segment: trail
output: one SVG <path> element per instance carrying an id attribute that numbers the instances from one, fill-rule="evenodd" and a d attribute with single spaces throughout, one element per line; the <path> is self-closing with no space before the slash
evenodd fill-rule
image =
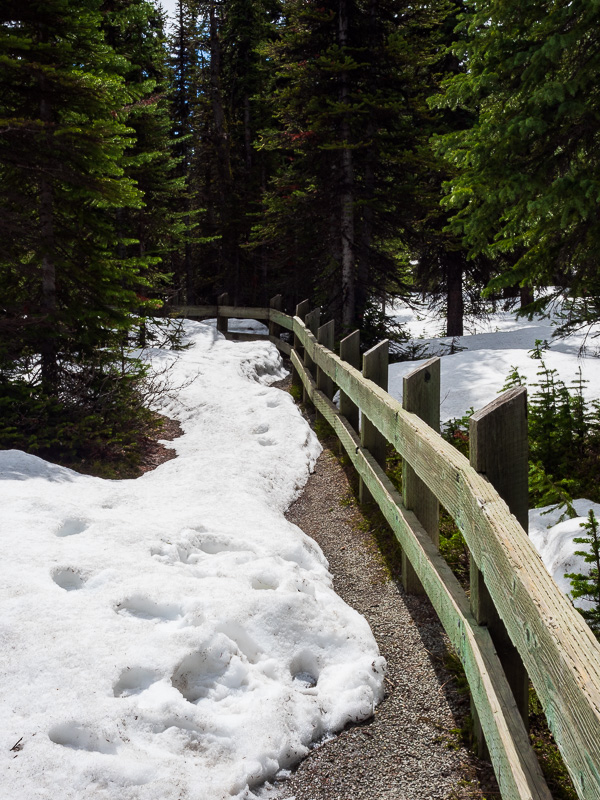
<path id="1" fill-rule="evenodd" d="M 355 502 L 349 502 L 352 487 L 332 450 L 324 449 L 301 497 L 290 507 L 286 517 L 317 542 L 328 559 L 336 592 L 367 619 L 387 664 L 386 697 L 371 720 L 348 728 L 339 736 L 319 746 L 299 765 L 289 779 L 278 784 L 278 798 L 305 800 L 433 800 L 490 797 L 499 791 L 490 764 L 479 760 L 461 744 L 458 732 L 468 708 L 468 697 L 459 693 L 453 676 L 447 669 L 448 642 L 434 611 L 426 598 L 406 595 L 398 582 L 389 576 L 372 534 Z"/>

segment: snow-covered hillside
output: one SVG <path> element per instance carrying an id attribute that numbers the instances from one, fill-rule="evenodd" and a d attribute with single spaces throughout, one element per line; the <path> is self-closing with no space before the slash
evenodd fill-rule
<path id="1" fill-rule="evenodd" d="M 557 318 L 544 319 L 538 317 L 531 321 L 518 317 L 514 311 L 493 313 L 481 322 L 473 321 L 469 327 L 473 332 L 459 338 L 438 337 L 434 334 L 444 327 L 444 320 L 433 310 L 424 309 L 419 315 L 408 309 L 398 309 L 391 314 L 415 337 L 410 343 L 427 357 L 436 355 L 443 356 L 441 367 L 441 420 L 445 421 L 463 416 L 471 407 L 478 410 L 494 399 L 502 388 L 512 369 L 516 367 L 529 386 L 536 382 L 540 361 L 533 360 L 529 354 L 537 340 L 549 342 L 549 350 L 544 353 L 544 360 L 549 369 L 556 369 L 560 378 L 569 386 L 578 376 L 578 369 L 581 365 L 584 379 L 588 381 L 584 391 L 588 399 L 600 399 L 600 359 L 594 355 L 600 348 L 600 341 L 585 332 L 575 334 L 566 339 L 554 339 Z M 415 361 L 404 361 L 390 366 L 389 393 L 402 400 L 402 378 L 426 359 Z M 579 356 L 583 345 L 587 355 Z M 600 324 L 592 333 L 600 331 Z"/>
<path id="2" fill-rule="evenodd" d="M 590 330 L 560 340 L 553 337 L 559 317 L 557 312 L 546 320 L 538 316 L 531 321 L 519 318 L 514 311 L 492 313 L 484 320 L 471 320 L 466 327 L 472 332 L 467 335 L 453 339 L 434 335 L 443 328 L 445 322 L 435 308 L 424 308 L 418 313 L 400 306 L 392 310 L 392 317 L 404 326 L 414 338 L 411 343 L 413 347 L 426 350 L 428 356 L 441 355 L 441 421 L 462 417 L 471 408 L 478 410 L 497 397 L 511 371 L 516 367 L 525 378 L 530 391 L 535 391 L 539 361 L 532 359 L 530 353 L 537 340 L 546 341 L 550 348 L 543 354 L 546 367 L 557 370 L 557 376 L 569 387 L 578 377 L 580 368 L 585 383 L 584 394 L 588 400 L 600 400 L 600 339 L 594 338 L 600 331 L 600 323 Z M 588 500 L 579 499 L 574 503 L 578 517 L 560 521 L 565 510 L 533 509 L 530 513 L 529 530 L 532 541 L 550 573 L 563 591 L 567 594 L 571 587 L 564 575 L 571 572 L 590 572 L 582 557 L 574 554 L 583 547 L 573 542 L 574 538 L 586 535 L 581 527 L 591 508 L 598 516 L 600 507 Z M 424 359 L 397 363 L 390 366 L 389 392 L 401 402 L 403 377 L 422 363 Z"/>
<path id="3" fill-rule="evenodd" d="M 367 623 L 334 594 L 326 562 L 318 546 L 284 518 L 284 512 L 302 488 L 321 448 L 288 394 L 269 386 L 283 374 L 279 356 L 272 344 L 227 342 L 211 324 L 186 322 L 185 329 L 191 348 L 181 352 L 154 350 L 150 356 L 159 369 L 172 362 L 174 382 L 182 387 L 160 410 L 181 421 L 185 435 L 170 444 L 179 456 L 136 480 L 116 482 L 83 476 L 19 451 L 0 451 L 0 530 L 3 546 L 0 591 L 0 791 L 5 800 L 32 800 L 40 798 L 123 800 L 212 800 L 253 797 L 251 788 L 296 763 L 312 742 L 370 714 L 383 693 L 384 664 Z M 494 399 L 512 366 L 534 381 L 537 365 L 527 355 L 537 338 L 552 343 L 546 360 L 568 384 L 582 367 L 589 397 L 600 398 L 600 358 L 578 358 L 581 339 L 552 341 L 552 323 L 540 320 L 530 323 L 507 313 L 489 321 L 490 330 L 476 332 L 455 342 L 463 350 L 442 359 L 442 418 L 457 417 Z M 572 541 L 591 504 L 581 499 L 576 504 L 580 519 L 559 523 L 557 514 L 531 513 L 530 535 L 550 571 L 566 591 L 564 572 L 582 569 Z M 434 316 L 416 321 L 430 353 L 447 352 L 449 340 L 434 338 L 441 321 Z M 400 399 L 402 376 L 417 365 L 407 362 L 391 366 L 390 391 Z"/>
<path id="4" fill-rule="evenodd" d="M 189 322 L 185 330 L 192 347 L 182 352 L 154 350 L 152 358 L 158 366 L 174 361 L 173 379 L 183 387 L 162 411 L 181 421 L 185 434 L 171 444 L 179 456 L 138 479 L 118 482 L 86 477 L 18 451 L 0 451 L 0 525 L 3 548 L 0 589 L 0 794 L 4 800 L 85 799 L 202 800 L 249 796 L 245 790 L 297 762 L 312 741 L 370 714 L 382 694 L 384 664 L 366 621 L 333 593 L 327 564 L 317 545 L 282 516 L 305 482 L 321 447 L 287 394 L 268 385 L 283 375 L 279 354 L 270 343 L 229 343 L 209 325 Z"/>

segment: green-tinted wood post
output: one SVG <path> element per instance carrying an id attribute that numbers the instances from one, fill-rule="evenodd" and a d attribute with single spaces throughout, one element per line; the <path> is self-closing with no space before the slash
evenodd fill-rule
<path id="1" fill-rule="evenodd" d="M 317 333 L 317 339 L 318 343 L 333 351 L 334 347 L 335 327 L 334 319 L 319 327 Z M 324 393 L 330 400 L 333 400 L 336 388 L 333 380 L 328 376 L 317 366 L 317 375 L 316 380 L 318 389 Z M 317 419 L 325 419 L 317 411 Z"/>
<path id="2" fill-rule="evenodd" d="M 280 293 L 272 298 L 269 303 L 269 307 L 277 310 L 281 311 L 283 298 Z M 273 322 L 269 321 L 269 335 L 276 338 L 279 338 L 281 330 L 281 326 Z"/>
<path id="3" fill-rule="evenodd" d="M 440 358 L 432 358 L 403 378 L 403 408 L 415 414 L 438 433 L 440 429 Z M 408 463 L 404 460 L 402 476 L 403 501 L 406 508 L 413 511 L 436 546 L 439 546 L 439 503 L 435 495 L 417 475 Z M 423 594 L 424 590 L 413 568 L 404 552 L 402 558 L 402 578 L 404 587 L 407 592 L 415 594 Z"/>
<path id="4" fill-rule="evenodd" d="M 228 318 L 220 316 L 217 310 L 217 330 L 227 336 L 228 328 Z M 217 305 L 220 306 L 229 304 L 229 297 L 228 293 L 223 293 L 217 297 Z"/>
<path id="5" fill-rule="evenodd" d="M 360 332 L 356 330 L 340 341 L 340 358 L 347 362 L 356 369 L 360 369 Z M 359 428 L 359 410 L 357 405 L 351 401 L 345 393 L 340 390 L 339 407 L 340 412 L 348 421 L 357 433 Z"/>
<path id="6" fill-rule="evenodd" d="M 528 533 L 528 452 L 527 393 L 525 387 L 516 387 L 505 392 L 471 417 L 469 434 L 470 448 L 470 462 L 474 469 L 485 475 L 505 502 L 524 530 Z M 470 565 L 471 607 L 475 618 L 479 624 L 487 626 L 526 727 L 528 727 L 528 677 L 518 652 L 512 643 L 490 597 L 484 581 L 485 575 L 479 570 L 471 556 Z M 475 718 L 475 733 L 480 753 L 486 753 L 480 726 Z"/>
<path id="7" fill-rule="evenodd" d="M 310 306 L 310 301 L 307 299 L 297 305 L 295 316 L 299 317 L 304 323 L 306 314 L 308 313 Z M 293 340 L 293 347 L 300 358 L 303 358 L 304 349 L 298 337 L 294 333 Z M 292 367 L 292 374 L 291 381 L 292 385 L 301 389 L 303 385 L 300 377 L 296 369 Z"/>
<path id="8" fill-rule="evenodd" d="M 363 356 L 363 376 L 387 391 L 388 381 L 389 340 L 383 340 L 368 351 Z M 385 469 L 387 452 L 387 440 L 363 414 L 361 418 L 360 429 L 361 447 L 367 449 L 379 464 Z M 361 479 L 359 483 L 359 500 L 361 504 L 371 500 L 371 495 Z"/>
<path id="9" fill-rule="evenodd" d="M 320 324 L 321 309 L 317 308 L 306 314 L 305 321 L 306 326 L 316 338 Z M 316 379 L 315 368 L 315 364 L 305 348 L 303 363 L 307 371 Z M 307 391 L 303 388 L 303 401 L 305 404 L 309 403 L 309 396 Z"/>

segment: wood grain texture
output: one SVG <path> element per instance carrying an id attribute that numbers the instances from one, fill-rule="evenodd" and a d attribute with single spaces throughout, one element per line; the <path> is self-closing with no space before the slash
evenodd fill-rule
<path id="1" fill-rule="evenodd" d="M 528 531 L 528 451 L 527 392 L 525 387 L 516 387 L 505 392 L 471 416 L 469 430 L 470 451 L 469 456 L 470 464 L 476 471 L 485 475 L 520 523 L 524 531 Z M 489 594 L 485 581 L 485 577 L 471 558 L 471 589 L 470 598 L 472 611 L 478 623 L 487 626 L 497 651 L 521 714 L 527 727 L 529 714 L 529 681 L 522 659 L 514 646 Z M 474 727 L 478 736 L 478 724 Z"/>
<path id="2" fill-rule="evenodd" d="M 348 363 L 356 369 L 360 369 L 361 360 L 360 349 L 360 332 L 356 330 L 340 341 L 340 358 Z M 349 397 L 344 392 L 340 390 L 339 404 L 340 412 L 347 420 L 357 433 L 359 429 L 359 410 L 357 405 L 351 401 Z"/>
<path id="3" fill-rule="evenodd" d="M 306 314 L 305 319 L 305 323 L 306 327 L 313 335 L 316 338 L 321 316 L 321 312 L 320 308 L 316 308 Z M 316 366 L 308 350 L 304 348 L 303 362 L 305 369 L 316 379 Z M 303 402 L 306 403 L 310 402 L 310 398 L 305 388 L 303 388 Z"/>
<path id="4" fill-rule="evenodd" d="M 270 317 L 270 308 L 251 308 L 232 306 L 225 304 L 221 305 L 205 305 L 201 306 L 191 305 L 180 305 L 168 306 L 167 310 L 171 311 L 179 317 L 184 317 L 194 319 L 199 319 L 214 318 L 219 315 L 223 317 L 232 318 L 266 320 Z"/>
<path id="5" fill-rule="evenodd" d="M 282 353 L 288 357 L 290 357 L 292 347 L 290 343 L 283 340 L 277 337 L 269 337 L 269 339 Z"/>
<path id="6" fill-rule="evenodd" d="M 440 358 L 431 358 L 403 378 L 403 409 L 414 413 L 434 430 L 440 432 Z M 404 459 L 402 467 L 402 486 L 404 507 L 413 511 L 437 548 L 439 548 L 439 503 L 436 496 L 422 479 L 418 477 L 408 462 Z M 402 578 L 405 591 L 421 595 L 424 590 L 406 554 L 403 551 L 402 566 Z"/>
<path id="7" fill-rule="evenodd" d="M 277 322 L 272 319 L 271 313 L 269 313 L 269 321 L 268 325 L 269 329 L 269 336 L 275 338 L 279 337 L 281 330 L 281 326 Z M 270 310 L 281 310 L 283 302 L 283 297 L 280 293 L 270 299 L 269 306 Z"/>
<path id="8" fill-rule="evenodd" d="M 306 315 L 310 309 L 310 301 L 307 298 L 298 304 L 296 308 L 296 316 L 300 322 L 304 325 Z M 304 348 L 301 340 L 295 332 L 293 334 L 293 348 L 300 356 L 303 360 Z M 302 389 L 303 384 L 295 368 L 293 366 L 291 380 L 293 386 L 299 389 Z M 292 322 L 292 331 L 294 331 L 294 319 Z M 272 314 L 270 318 L 274 318 Z"/>
<path id="9" fill-rule="evenodd" d="M 519 523 L 489 482 L 469 465 L 468 460 L 415 415 L 405 411 L 397 401 L 334 354 L 321 347 L 298 319 L 294 321 L 294 329 L 318 364 L 352 400 L 410 464 L 421 479 L 432 489 L 457 523 L 480 570 L 484 573 L 488 590 L 513 643 L 520 653 L 579 795 L 587 800 L 600 800 L 600 645 L 580 616 L 558 589 Z"/>
<path id="10" fill-rule="evenodd" d="M 216 318 L 218 309 L 217 305 L 170 305 L 165 308 L 170 314 L 180 317 L 194 319 L 199 319 Z"/>
<path id="11" fill-rule="evenodd" d="M 293 330 L 293 317 L 280 311 L 277 309 L 270 308 L 269 311 L 269 319 L 281 327 L 289 331 Z"/>
<path id="12" fill-rule="evenodd" d="M 363 354 L 363 367 L 362 372 L 364 377 L 372 381 L 387 391 L 388 384 L 389 340 L 383 340 Z M 367 449 L 379 464 L 385 468 L 388 444 L 386 439 L 369 419 L 363 415 L 360 421 L 360 436 L 361 446 Z M 361 477 L 359 483 L 359 503 L 371 502 L 372 498 Z"/>
<path id="13" fill-rule="evenodd" d="M 319 327 L 317 331 L 317 342 L 330 350 L 334 350 L 335 332 L 335 326 L 334 319 Z M 335 385 L 332 379 L 328 376 L 319 368 L 317 368 L 317 386 L 329 399 L 333 399 L 336 389 Z"/>
<path id="14" fill-rule="evenodd" d="M 446 631 L 462 661 L 490 747 L 490 752 L 504 800 L 550 800 L 551 796 L 546 786 L 523 724 L 487 631 L 475 623 L 465 593 L 413 513 L 404 509 L 401 499 L 382 469 L 369 452 L 362 448 L 355 432 L 328 398 L 318 389 L 314 380 L 304 369 L 296 353 L 291 354 L 313 403 L 332 426 L 362 479 L 377 502 L 414 567 Z"/>

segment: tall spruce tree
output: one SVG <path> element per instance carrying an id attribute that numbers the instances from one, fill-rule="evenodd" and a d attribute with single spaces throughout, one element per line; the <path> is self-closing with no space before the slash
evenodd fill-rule
<path id="1" fill-rule="evenodd" d="M 147 0 L 104 0 L 102 8 L 106 41 L 114 52 L 124 57 L 122 75 L 126 85 L 144 93 L 140 99 L 127 105 L 122 111 L 127 125 L 132 130 L 134 143 L 124 154 L 123 164 L 126 176 L 132 179 L 144 198 L 139 206 L 115 210 L 115 224 L 133 240 L 124 250 L 130 258 L 137 259 L 146 287 L 140 285 L 141 307 L 155 305 L 146 297 L 150 284 L 158 291 L 165 284 L 171 253 L 184 245 L 187 232 L 187 216 L 183 207 L 185 182 L 178 169 L 180 158 L 175 152 L 175 143 L 170 116 L 168 58 L 163 15 Z"/>
<path id="2" fill-rule="evenodd" d="M 198 0 L 194 5 L 194 34 L 185 41 L 178 35 L 176 42 L 178 64 L 187 64 L 190 77 L 187 92 L 196 98 L 188 104 L 187 124 L 194 147 L 189 166 L 189 178 L 193 191 L 193 203 L 198 213 L 198 229 L 196 261 L 201 267 L 196 272 L 196 291 L 207 298 L 226 290 L 236 303 L 263 304 L 268 294 L 265 264 L 260 248 L 249 248 L 250 234 L 260 207 L 261 192 L 270 169 L 266 155 L 255 147 L 257 130 L 265 125 L 265 104 L 261 99 L 266 93 L 269 69 L 260 50 L 261 43 L 269 38 L 278 14 L 279 0 Z M 182 53 L 191 47 L 193 51 L 184 62 Z M 176 86 L 178 98 L 182 95 L 179 78 Z"/>
<path id="3" fill-rule="evenodd" d="M 285 18 L 280 37 L 270 51 L 278 74 L 272 109 L 277 123 L 262 134 L 262 146 L 278 152 L 282 163 L 265 197 L 265 216 L 256 233 L 274 261 L 285 268 L 291 285 L 327 308 L 344 328 L 368 327 L 375 302 L 383 291 L 402 288 L 406 275 L 410 248 L 416 243 L 416 225 L 423 214 L 419 193 L 420 146 L 423 140 L 422 122 L 427 111 L 420 86 L 431 56 L 431 34 L 443 17 L 445 3 L 406 3 L 399 0 L 333 0 L 323 3 L 289 0 L 283 4 Z"/>
<path id="4" fill-rule="evenodd" d="M 517 3 L 506 0 L 473 0 L 462 24 L 468 35 L 457 48 L 457 55 L 468 62 L 468 70 L 447 80 L 444 106 L 464 109 L 477 115 L 477 124 L 442 137 L 438 147 L 456 169 L 445 206 L 452 212 L 451 229 L 466 242 L 472 255 L 484 253 L 492 257 L 503 256 L 511 262 L 492 283 L 492 287 L 558 285 L 587 300 L 582 307 L 597 311 L 600 294 L 596 256 L 600 245 L 600 223 L 597 212 L 600 195 L 600 150 L 597 131 L 600 117 L 600 6 L 583 0 L 566 3 L 551 0 Z"/>
<path id="5" fill-rule="evenodd" d="M 141 286 L 145 283 L 143 259 L 126 254 L 132 232 L 115 227 L 115 210 L 140 208 L 143 198 L 132 177 L 125 175 L 125 152 L 133 144 L 131 128 L 126 127 L 127 109 L 145 97 L 144 84 L 126 84 L 127 59 L 113 50 L 106 41 L 100 0 L 33 0 L 27 3 L 7 1 L 0 8 L 0 226 L 4 246 L 0 255 L 0 280 L 4 289 L 0 323 L 3 335 L 0 350 L 0 395 L 4 409 L 1 443 L 75 451 L 87 441 L 118 440 L 131 417 L 123 409 L 142 373 L 132 362 L 128 366 L 122 350 L 123 336 L 131 328 Z"/>

